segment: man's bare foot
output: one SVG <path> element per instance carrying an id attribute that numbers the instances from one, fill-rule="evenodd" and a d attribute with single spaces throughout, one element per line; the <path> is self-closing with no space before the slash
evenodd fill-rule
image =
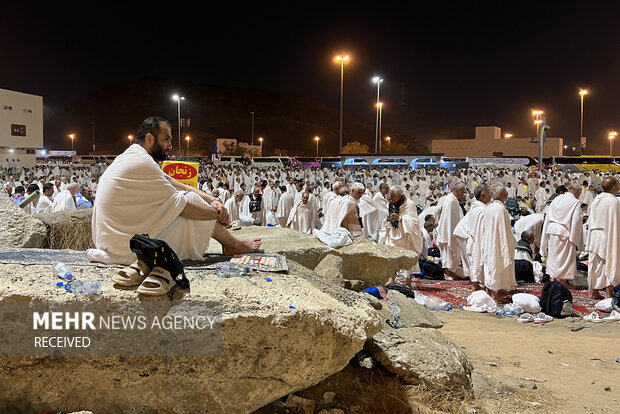
<path id="1" fill-rule="evenodd" d="M 594 291 L 590 292 L 590 297 L 593 299 L 601 299 L 605 298 L 600 294 L 600 291 L 596 290 L 592 290 Z"/>
<path id="2" fill-rule="evenodd" d="M 259 238 L 255 239 L 249 239 L 245 240 L 239 239 L 235 239 L 235 246 L 223 246 L 223 253 L 226 255 L 235 255 L 247 253 L 258 252 L 263 241 Z"/>
<path id="3" fill-rule="evenodd" d="M 484 290 L 485 289 L 481 283 L 475 282 L 473 283 L 474 291 Z"/>

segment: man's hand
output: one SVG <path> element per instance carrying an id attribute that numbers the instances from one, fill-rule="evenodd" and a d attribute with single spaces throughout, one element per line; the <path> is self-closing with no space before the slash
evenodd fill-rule
<path id="1" fill-rule="evenodd" d="M 219 200 L 214 200 L 211 205 L 214 209 L 215 208 L 218 214 L 216 220 L 220 223 L 225 226 L 228 226 L 230 223 L 230 221 L 228 213 L 226 209 L 223 205 Z"/>
<path id="2" fill-rule="evenodd" d="M 395 213 L 391 213 L 388 217 L 387 220 L 390 221 L 398 221 L 400 219 L 399 215 Z"/>

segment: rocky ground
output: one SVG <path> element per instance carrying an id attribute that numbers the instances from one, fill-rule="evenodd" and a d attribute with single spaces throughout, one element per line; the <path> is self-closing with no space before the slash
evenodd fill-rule
<path id="1" fill-rule="evenodd" d="M 287 256 L 291 270 L 286 274 L 254 272 L 248 277 L 223 279 L 207 268 L 185 269 L 192 287 L 155 298 L 138 295 L 132 289 L 116 287 L 109 279 L 117 269 L 84 264 L 74 267 L 77 280 L 100 280 L 102 294 L 83 298 L 53 287 L 57 280 L 50 263 L 4 261 L 0 250 L 0 301 L 184 301 L 221 301 L 223 329 L 222 356 L 210 357 L 2 357 L 0 361 L 0 406 L 5 413 L 90 411 L 99 413 L 302 413 L 307 414 L 426 413 L 610 413 L 618 404 L 619 364 L 620 323 L 593 326 L 579 320 L 567 319 L 540 326 L 516 324 L 516 320 L 461 311 L 431 312 L 400 292 L 390 291 L 386 300 L 379 300 L 359 290 L 385 281 L 397 270 L 411 267 L 418 259 L 410 251 L 358 241 L 338 250 L 330 249 L 314 238 L 285 229 L 249 228 L 236 232 L 240 238 L 262 237 L 264 250 Z M 16 251 L 20 248 L 57 248 L 81 250 L 88 246 L 89 213 L 29 217 L 0 195 L 0 248 Z M 37 257 L 37 250 L 29 249 L 24 256 Z M 221 248 L 214 242 L 210 250 L 217 251 Z"/>

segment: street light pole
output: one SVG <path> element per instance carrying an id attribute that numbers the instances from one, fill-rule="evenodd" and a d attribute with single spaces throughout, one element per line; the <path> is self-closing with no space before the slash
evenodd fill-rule
<path id="1" fill-rule="evenodd" d="M 72 133 L 68 135 L 71 140 L 71 150 L 73 153 L 74 149 L 74 141 L 75 135 L 76 134 Z"/>
<path id="2" fill-rule="evenodd" d="M 251 145 L 253 149 L 254 131 L 254 115 L 255 115 L 253 111 L 249 113 L 251 113 Z"/>
<path id="3" fill-rule="evenodd" d="M 585 142 L 583 138 L 583 123 L 584 101 L 584 96 L 588 94 L 588 91 L 584 89 L 580 89 L 579 93 L 580 97 L 580 135 L 579 140 L 581 148 L 582 154 L 586 153 L 585 152 Z"/>
<path id="4" fill-rule="evenodd" d="M 343 136 L 343 83 L 344 63 L 349 60 L 349 56 L 337 56 L 336 61 L 340 62 L 341 67 L 340 86 L 340 121 L 339 130 L 340 128 L 339 137 L 339 153 L 341 153 L 343 145 L 342 146 Z"/>
<path id="5" fill-rule="evenodd" d="M 260 143 L 260 156 L 262 157 L 263 140 L 263 138 L 262 137 L 258 137 L 260 138 L 258 139 Z"/>
<path id="6" fill-rule="evenodd" d="M 173 95 L 172 99 L 177 102 L 178 112 L 178 152 L 180 156 L 181 154 L 181 123 L 180 119 L 181 119 L 180 115 L 181 101 L 185 99 L 184 97 L 179 97 L 179 95 Z"/>
<path id="7" fill-rule="evenodd" d="M 377 88 L 376 109 L 376 125 L 375 148 L 375 153 L 377 153 L 378 149 L 378 144 L 380 140 L 379 125 L 379 113 L 380 91 L 380 85 L 383 81 L 383 80 L 380 76 L 376 76 L 373 78 L 373 82 L 377 84 Z"/>
<path id="8" fill-rule="evenodd" d="M 185 139 L 187 143 L 187 146 L 186 155 L 189 155 L 190 138 L 189 136 L 186 136 Z"/>
<path id="9" fill-rule="evenodd" d="M 319 155 L 319 144 L 320 138 L 317 136 L 316 135 L 314 139 L 316 142 L 316 156 L 318 159 Z"/>
<path id="10" fill-rule="evenodd" d="M 618 133 L 615 131 L 611 131 L 608 136 L 610 145 L 610 156 L 613 156 L 613 144 L 614 140 Z"/>
<path id="11" fill-rule="evenodd" d="M 382 102 L 378 102 L 377 104 L 378 114 L 378 121 L 379 119 L 378 126 L 378 131 L 379 137 L 381 136 L 381 132 L 382 114 L 382 106 L 383 106 Z M 381 139 L 379 139 L 379 153 L 381 153 Z"/>

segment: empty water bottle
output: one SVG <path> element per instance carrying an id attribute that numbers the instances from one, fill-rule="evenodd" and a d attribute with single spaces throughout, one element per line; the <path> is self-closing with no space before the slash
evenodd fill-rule
<path id="1" fill-rule="evenodd" d="M 72 293 L 87 294 L 98 294 L 101 292 L 100 283 L 99 281 L 77 281 L 66 285 L 65 288 L 68 291 Z"/>
<path id="2" fill-rule="evenodd" d="M 424 305 L 430 310 L 449 311 L 453 308 L 452 307 L 449 303 L 438 298 L 430 296 L 425 299 Z"/>
<path id="3" fill-rule="evenodd" d="M 219 263 L 216 267 L 216 275 L 222 277 L 237 277 L 247 275 L 250 271 L 249 267 L 247 267 L 233 263 L 226 262 L 228 263 Z"/>
<path id="4" fill-rule="evenodd" d="M 61 262 L 58 262 L 54 267 L 59 277 L 70 282 L 73 280 L 73 276 L 70 271 L 69 267 L 65 264 Z"/>

